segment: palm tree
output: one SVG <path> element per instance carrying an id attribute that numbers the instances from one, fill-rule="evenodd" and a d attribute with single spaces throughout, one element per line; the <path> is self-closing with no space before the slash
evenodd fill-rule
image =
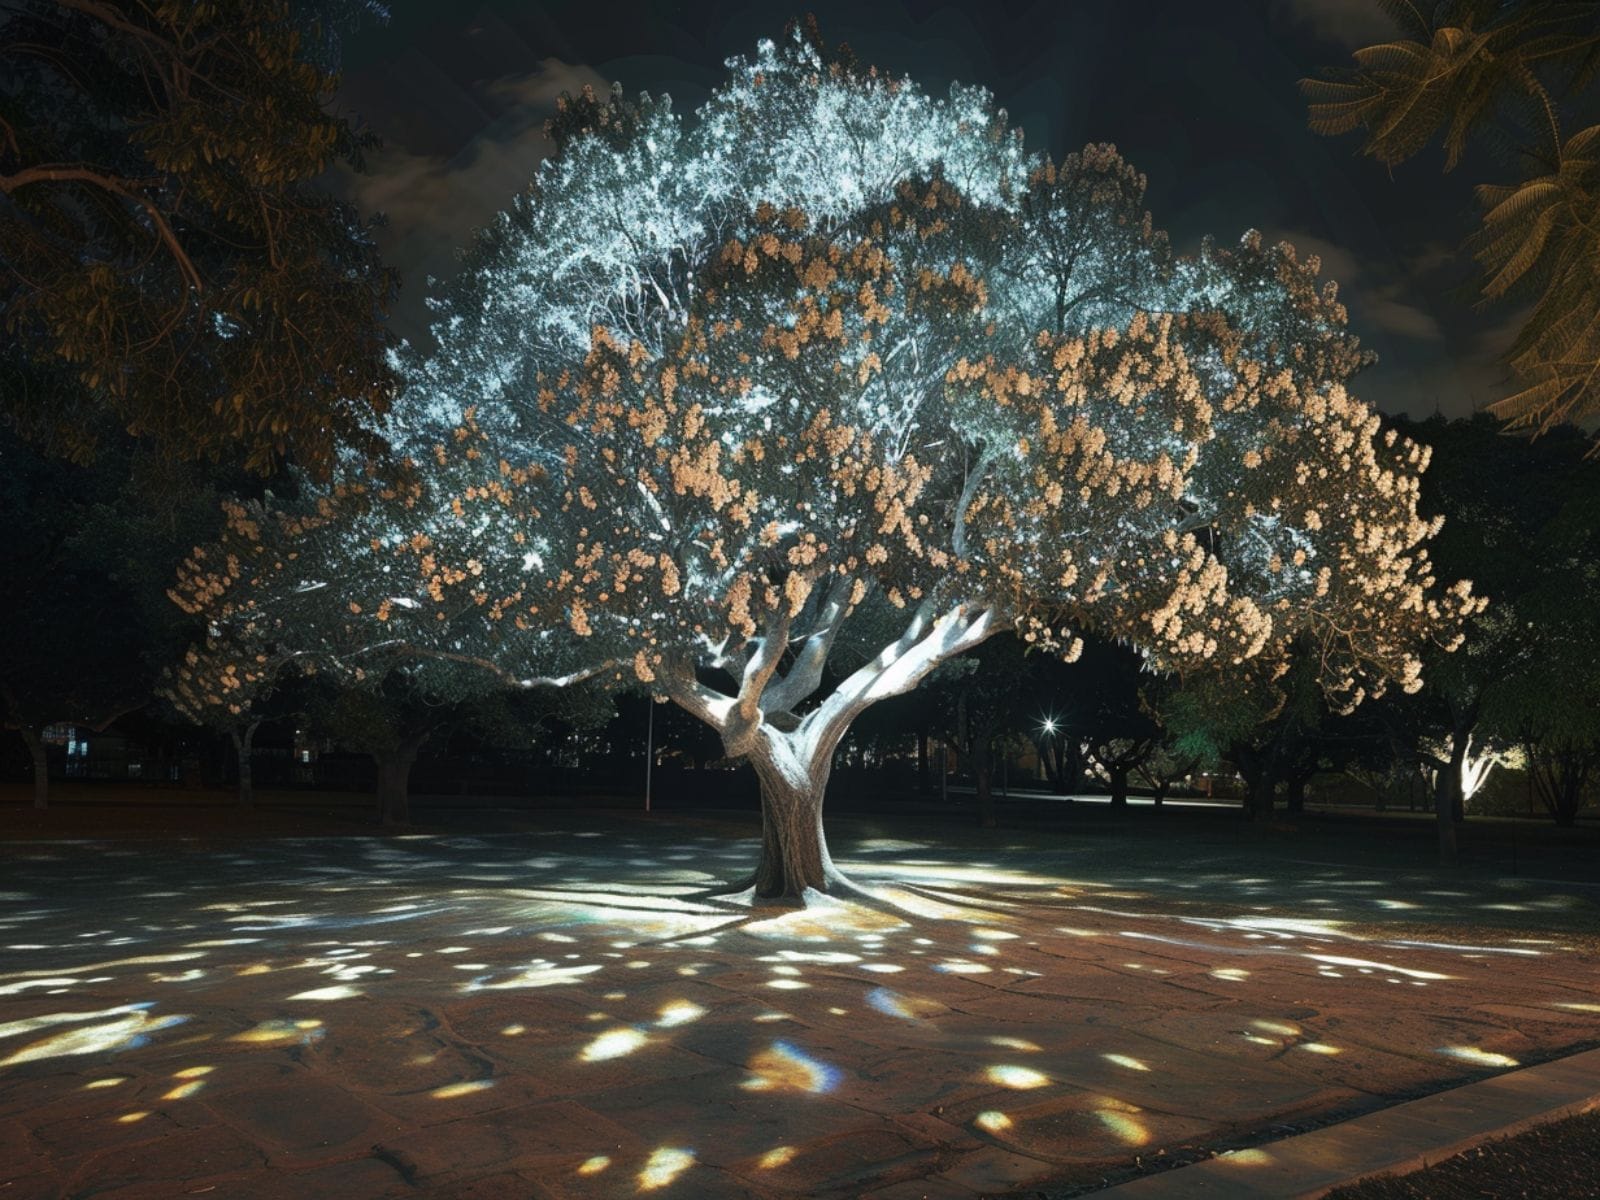
<path id="1" fill-rule="evenodd" d="M 1516 181 L 1476 187 L 1483 220 L 1467 244 L 1483 271 L 1482 303 L 1513 302 L 1529 305 L 1529 313 L 1506 358 L 1522 386 L 1491 408 L 1512 425 L 1542 432 L 1556 425 L 1600 416 L 1600 124 L 1591 123 L 1600 108 L 1600 3 L 1574 0 L 1374 0 L 1400 29 L 1401 38 L 1355 51 L 1355 66 L 1328 72 L 1324 79 L 1302 81 L 1313 131 L 1329 136 L 1364 129 L 1363 151 L 1390 167 L 1415 155 L 1441 134 L 1448 171 L 1456 166 L 1470 143 L 1481 143 L 1512 162 Z"/>

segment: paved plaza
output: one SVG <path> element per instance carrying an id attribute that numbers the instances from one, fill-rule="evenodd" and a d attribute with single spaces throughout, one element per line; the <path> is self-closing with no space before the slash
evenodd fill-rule
<path id="1" fill-rule="evenodd" d="M 838 822 L 835 857 L 889 903 L 774 911 L 694 898 L 696 890 L 749 869 L 750 827 L 708 821 L 571 814 L 539 830 L 501 834 L 11 842 L 0 857 L 0 1197 L 442 1197 L 788 1197 L 961 1198 L 1124 1177 L 1136 1161 L 1238 1145 L 1593 1043 L 1600 1035 L 1600 894 L 1582 885 L 1317 862 L 1314 841 L 1262 852 L 1234 839 L 1051 831 L 889 836 L 864 822 Z"/>

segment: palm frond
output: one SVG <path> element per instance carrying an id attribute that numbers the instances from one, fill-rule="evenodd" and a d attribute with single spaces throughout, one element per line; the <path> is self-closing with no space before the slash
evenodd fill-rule
<path id="1" fill-rule="evenodd" d="M 1377 0 L 1377 5 L 1386 17 L 1404 34 L 1409 38 L 1419 41 L 1427 39 L 1431 30 L 1430 20 L 1422 10 L 1423 6 L 1415 0 Z"/>

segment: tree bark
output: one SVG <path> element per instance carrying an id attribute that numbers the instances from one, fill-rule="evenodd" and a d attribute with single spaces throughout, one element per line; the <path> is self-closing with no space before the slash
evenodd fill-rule
<path id="1" fill-rule="evenodd" d="M 238 772 L 238 802 L 241 807 L 253 807 L 253 737 L 261 721 L 257 720 L 246 725 L 242 732 L 236 727 L 231 733 L 237 758 Z"/>
<path id="2" fill-rule="evenodd" d="M 980 825 L 985 828 L 994 828 L 998 825 L 993 793 L 993 764 L 987 743 L 981 741 L 973 747 L 972 761 Z"/>
<path id="3" fill-rule="evenodd" d="M 422 739 L 402 742 L 372 754 L 378 770 L 376 793 L 380 822 L 385 826 L 409 825 L 409 775 L 418 754 Z"/>
<path id="4" fill-rule="evenodd" d="M 42 736 L 42 727 L 24 724 L 19 726 L 19 730 L 28 748 L 32 765 L 33 795 L 33 807 L 37 809 L 48 808 L 49 777 L 48 772 L 48 752 Z"/>
<path id="5" fill-rule="evenodd" d="M 1441 866 L 1456 866 L 1458 859 L 1458 845 L 1456 812 L 1460 790 L 1459 742 L 1452 750 L 1451 758 L 1444 769 L 1435 772 L 1434 801 L 1439 861 Z"/>
<path id="6" fill-rule="evenodd" d="M 842 880 L 827 851 L 822 822 L 823 801 L 831 761 L 812 762 L 802 774 L 784 769 L 769 757 L 752 754 L 751 761 L 760 785 L 762 820 L 762 848 L 754 879 L 754 892 L 760 899 L 800 901 L 808 889 L 824 892 Z"/>
<path id="7" fill-rule="evenodd" d="M 1116 809 L 1126 809 L 1128 805 L 1128 784 L 1129 768 L 1120 766 L 1106 766 L 1109 781 L 1110 799 L 1111 806 Z"/>

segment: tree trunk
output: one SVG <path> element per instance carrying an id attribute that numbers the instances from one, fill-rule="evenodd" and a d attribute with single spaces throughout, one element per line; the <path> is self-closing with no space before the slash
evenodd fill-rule
<path id="1" fill-rule="evenodd" d="M 1458 756 L 1462 747 L 1458 744 L 1452 748 L 1451 758 L 1445 768 L 1435 773 L 1434 799 L 1439 861 L 1441 866 L 1456 866 L 1458 859 L 1458 848 L 1456 812 L 1460 791 L 1460 764 Z"/>
<path id="2" fill-rule="evenodd" d="M 980 743 L 974 747 L 972 761 L 980 824 L 985 828 L 993 828 L 997 826 L 997 820 L 993 794 L 993 780 L 992 759 L 986 744 Z"/>
<path id="3" fill-rule="evenodd" d="M 1109 766 L 1106 768 L 1109 779 L 1110 803 L 1113 808 L 1124 809 L 1128 808 L 1128 785 L 1129 767 Z"/>
<path id="4" fill-rule="evenodd" d="M 1274 811 L 1276 780 L 1272 772 L 1263 765 L 1257 773 L 1254 779 L 1249 780 L 1248 803 L 1249 816 L 1253 820 L 1265 821 L 1271 819 Z"/>
<path id="5" fill-rule="evenodd" d="M 1152 802 L 1154 807 L 1161 807 L 1163 803 L 1172 781 L 1168 780 L 1162 780 L 1154 785 L 1152 789 Z"/>
<path id="6" fill-rule="evenodd" d="M 246 808 L 253 806 L 253 738 L 260 722 L 252 721 L 241 731 L 237 728 L 231 731 L 238 764 L 238 790 L 237 797 L 239 805 Z"/>
<path id="7" fill-rule="evenodd" d="M 33 808 L 44 809 L 48 807 L 49 776 L 47 748 L 42 736 L 42 727 L 31 725 L 20 725 L 19 730 L 28 748 L 32 765 L 33 787 Z"/>
<path id="8" fill-rule="evenodd" d="M 1309 779 L 1303 776 L 1296 776 L 1289 779 L 1286 785 L 1286 803 L 1288 811 L 1292 814 L 1303 814 L 1306 795 L 1306 789 Z"/>
<path id="9" fill-rule="evenodd" d="M 928 796 L 932 794 L 929 760 L 929 728 L 924 724 L 917 731 L 917 755 L 918 793 L 922 796 Z"/>
<path id="10" fill-rule="evenodd" d="M 786 772 L 778 763 L 755 753 L 749 757 L 760 784 L 762 820 L 762 851 L 754 877 L 754 891 L 760 899 L 800 901 L 808 889 L 824 892 L 843 879 L 833 866 L 827 850 L 822 822 L 823 799 L 831 763 L 826 755 L 822 761 L 809 764 L 809 770 Z"/>
<path id="11" fill-rule="evenodd" d="M 409 775 L 418 753 L 422 739 L 402 743 L 372 754 L 378 770 L 376 792 L 380 822 L 385 826 L 409 825 Z"/>

